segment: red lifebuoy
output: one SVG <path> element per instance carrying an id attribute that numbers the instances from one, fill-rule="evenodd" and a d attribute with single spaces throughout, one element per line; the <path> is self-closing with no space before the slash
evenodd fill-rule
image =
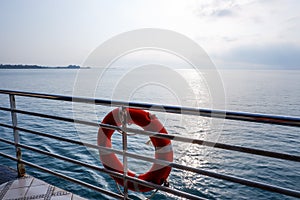
<path id="1" fill-rule="evenodd" d="M 130 124 L 135 124 L 141 127 L 146 131 L 157 132 L 167 134 L 166 130 L 159 120 L 153 115 L 143 110 L 130 108 L 126 108 L 127 116 L 128 114 L 127 121 Z M 171 170 L 170 166 L 158 164 L 154 163 L 150 169 L 144 174 L 137 175 L 132 171 L 128 170 L 128 175 L 143 180 L 160 185 L 163 184 L 169 175 Z M 155 159 L 159 159 L 172 162 L 173 160 L 173 153 L 171 141 L 168 139 L 164 139 L 160 138 L 150 137 L 150 139 L 155 148 Z M 114 153 L 109 152 L 101 150 L 99 152 L 101 161 L 105 168 L 121 173 L 123 173 L 123 165 Z M 109 129 L 100 127 L 98 131 L 98 144 L 99 146 L 111 148 L 112 147 L 111 138 L 114 132 L 114 130 Z M 106 115 L 102 122 L 104 124 L 108 124 L 116 126 L 121 126 L 121 121 L 119 115 L 120 109 L 116 108 Z M 146 192 L 154 189 L 128 181 L 128 189 L 135 191 Z M 112 177 L 117 183 L 123 186 L 123 179 L 114 177 Z"/>

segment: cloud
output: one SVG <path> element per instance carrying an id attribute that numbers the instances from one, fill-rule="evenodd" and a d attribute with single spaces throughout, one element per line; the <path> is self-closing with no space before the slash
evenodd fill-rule
<path id="1" fill-rule="evenodd" d="M 221 10 L 216 10 L 214 13 L 214 15 L 220 17 L 233 16 L 234 14 L 234 12 L 232 10 L 228 9 L 219 9 Z"/>
<path id="2" fill-rule="evenodd" d="M 231 64 L 235 65 L 240 64 L 238 65 L 253 66 L 258 66 L 270 68 L 295 69 L 300 69 L 300 46 L 295 45 L 293 44 L 285 43 L 283 44 L 270 44 L 251 46 L 241 46 L 233 49 L 227 53 L 226 53 L 221 56 L 224 61 Z"/>
<path id="3" fill-rule="evenodd" d="M 236 12 L 234 12 L 238 9 L 238 5 L 237 5 L 234 0 L 229 1 L 225 1 L 213 0 L 214 1 L 210 1 L 207 3 L 202 3 L 198 5 L 194 12 L 198 17 L 213 17 L 211 18 L 220 17 L 228 17 L 235 16 Z"/>

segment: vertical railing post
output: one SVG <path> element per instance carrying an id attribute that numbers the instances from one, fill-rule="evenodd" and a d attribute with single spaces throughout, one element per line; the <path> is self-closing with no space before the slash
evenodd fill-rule
<path id="1" fill-rule="evenodd" d="M 15 95 L 11 94 L 9 94 L 10 104 L 11 112 L 11 116 L 12 120 L 13 130 L 15 146 L 17 162 L 17 167 L 18 175 L 19 177 L 23 177 L 25 174 L 25 168 L 24 164 L 19 161 L 22 159 L 21 149 L 18 145 L 20 141 L 19 133 L 16 127 L 17 127 L 17 115 L 15 111 L 16 107 Z"/>
<path id="2" fill-rule="evenodd" d="M 124 199 L 128 199 L 128 188 L 127 179 L 126 177 L 128 173 L 128 166 L 126 152 L 127 154 L 127 133 L 124 131 L 123 131 L 122 132 L 123 156 L 123 169 L 124 179 L 123 177 L 124 183 L 124 189 L 123 193 L 124 195 Z M 126 108 L 122 106 L 120 110 L 120 115 L 121 119 L 122 127 L 123 130 L 125 129 L 127 125 L 127 115 Z"/>

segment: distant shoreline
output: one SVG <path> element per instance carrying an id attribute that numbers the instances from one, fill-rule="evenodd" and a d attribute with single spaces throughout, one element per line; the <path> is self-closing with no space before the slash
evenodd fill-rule
<path id="1" fill-rule="evenodd" d="M 77 65 L 60 66 L 47 66 L 31 65 L 18 65 L 4 64 L 0 64 L 0 69 L 88 69 L 91 67 L 81 67 Z"/>

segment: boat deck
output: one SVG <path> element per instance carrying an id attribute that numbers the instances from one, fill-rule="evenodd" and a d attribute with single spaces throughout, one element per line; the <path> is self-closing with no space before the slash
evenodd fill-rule
<path id="1" fill-rule="evenodd" d="M 84 200 L 84 198 L 71 193 L 49 184 L 43 181 L 28 175 L 21 178 L 17 178 L 17 172 L 11 168 L 1 165 L 0 166 L 0 199 L 3 200 L 31 199 L 38 200 Z"/>

